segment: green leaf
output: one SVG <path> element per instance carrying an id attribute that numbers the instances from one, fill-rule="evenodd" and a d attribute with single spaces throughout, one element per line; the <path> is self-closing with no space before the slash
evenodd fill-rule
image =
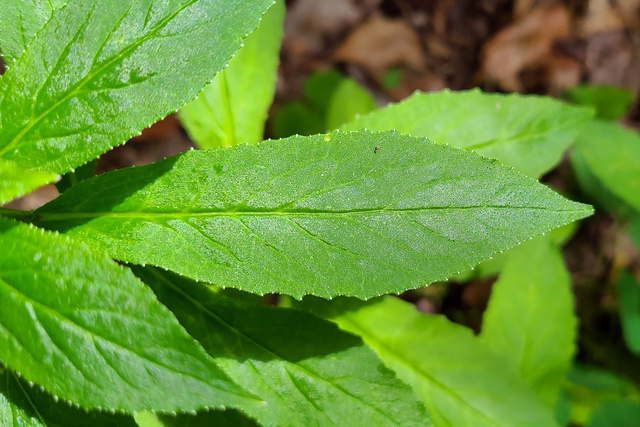
<path id="1" fill-rule="evenodd" d="M 15 373 L 5 369 L 0 366 L 0 425 L 4 427 L 83 427 L 87 426 L 104 427 L 133 427 L 137 425 L 130 416 L 103 413 L 95 411 L 89 412 L 74 407 L 64 402 L 56 401 L 48 394 L 38 387 L 29 386 L 24 380 L 18 378 Z"/>
<path id="2" fill-rule="evenodd" d="M 573 312 L 573 297 L 570 277 L 565 267 L 560 251 L 552 240 L 545 235 L 532 240 L 511 251 L 498 281 L 494 284 L 488 307 L 484 314 L 481 339 L 530 385 L 544 403 L 550 408 L 554 407 L 563 382 L 570 367 L 575 348 L 577 320 Z"/>
<path id="3" fill-rule="evenodd" d="M 362 131 L 300 137 L 226 149 L 191 151 L 151 165 L 114 171 L 80 183 L 34 213 L 39 225 L 55 229 L 104 248 L 116 259 L 133 263 L 157 265 L 222 287 L 235 287 L 255 293 L 279 292 L 298 297 L 308 294 L 323 296 L 348 295 L 366 298 L 418 287 L 444 279 L 526 239 L 590 214 L 590 207 L 568 201 L 532 179 L 475 154 L 396 133 L 374 133 Z"/>
<path id="4" fill-rule="evenodd" d="M 313 135 L 324 131 L 324 126 L 323 117 L 317 112 L 311 109 L 303 103 L 299 102 L 291 102 L 279 108 L 275 113 L 271 122 L 272 132 L 274 136 L 279 138 L 288 137 L 294 135 Z"/>
<path id="5" fill-rule="evenodd" d="M 315 72 L 305 81 L 303 90 L 306 99 L 310 104 L 321 116 L 325 117 L 332 97 L 336 89 L 345 79 L 343 75 L 333 69 L 325 72 Z"/>
<path id="6" fill-rule="evenodd" d="M 597 117 L 606 120 L 616 120 L 622 118 L 628 111 L 632 104 L 634 96 L 633 92 L 623 88 L 612 86 L 599 86 L 579 85 L 566 91 L 564 95 L 569 101 L 581 105 L 590 106 L 595 108 Z"/>
<path id="7" fill-rule="evenodd" d="M 2 8 L 0 15 L 0 47 L 3 58 L 7 66 L 11 66 L 14 61 L 24 53 L 35 34 L 42 28 L 49 19 L 54 8 L 57 9 L 66 4 L 67 0 L 3 0 Z"/>
<path id="8" fill-rule="evenodd" d="M 229 379 L 205 352 L 180 326 L 174 317 L 130 271 L 117 265 L 106 256 L 68 238 L 16 222 L 0 218 L 0 246 L 5 251 L 0 260 L 0 360 L 28 380 L 44 386 L 52 394 L 88 409 L 97 408 L 133 412 L 144 409 L 163 411 L 192 410 L 205 407 L 239 406 L 248 407 L 260 405 L 261 401 L 249 394 Z"/>
<path id="9" fill-rule="evenodd" d="M 632 401 L 621 400 L 604 402 L 595 409 L 586 427 L 636 427 L 640 418 L 640 403 Z"/>
<path id="10" fill-rule="evenodd" d="M 624 339 L 629 349 L 636 355 L 640 355 L 640 285 L 633 275 L 624 270 L 617 282 L 619 312 Z"/>
<path id="11" fill-rule="evenodd" d="M 7 160 L 0 159 L 0 204 L 3 204 L 13 199 L 24 195 L 39 187 L 54 181 L 60 178 L 58 175 L 48 172 L 22 168 L 15 163 Z"/>
<path id="12" fill-rule="evenodd" d="M 256 427 L 260 425 L 257 422 L 238 411 L 232 409 L 228 409 L 223 411 L 205 411 L 194 414 L 184 414 L 168 415 L 156 414 L 148 411 L 140 412 L 135 415 L 135 419 L 139 427 L 209 427 L 213 426 L 218 427 Z"/>
<path id="13" fill-rule="evenodd" d="M 239 303 L 212 292 L 203 285 L 157 269 L 134 267 L 134 272 L 153 289 L 160 301 L 172 310 L 189 333 L 202 343 L 209 354 L 235 382 L 250 390 L 267 403 L 247 413 L 265 425 L 426 425 L 428 416 L 409 388 L 395 377 L 360 339 L 339 329 L 332 323 L 303 311 Z"/>
<path id="14" fill-rule="evenodd" d="M 195 98 L 198 93 L 226 63 L 240 46 L 243 37 L 256 27 L 261 16 L 273 0 L 146 0 L 133 2 L 129 0 L 70 0 L 66 7 L 54 12 L 52 17 L 31 43 L 26 53 L 20 57 L 0 80 L 0 157 L 14 161 L 23 167 L 31 167 L 58 173 L 65 173 L 119 144 L 157 120 L 176 110 L 186 102 Z"/>
<path id="15" fill-rule="evenodd" d="M 227 147 L 247 142 L 256 143 L 263 140 L 265 120 L 274 95 L 285 11 L 284 0 L 278 0 L 268 10 L 257 29 L 246 38 L 243 46 L 229 63 L 228 67 L 218 73 L 212 83 L 207 86 L 196 99 L 180 109 L 179 115 L 182 123 L 193 140 L 202 148 Z"/>
<path id="16" fill-rule="evenodd" d="M 333 130 L 346 123 L 351 121 L 360 115 L 365 114 L 376 109 L 376 104 L 375 100 L 369 92 L 354 80 L 346 78 L 336 88 L 331 97 L 327 111 L 326 122 L 326 130 Z"/>
<path id="17" fill-rule="evenodd" d="M 429 94 L 417 93 L 397 104 L 392 104 L 383 109 L 360 117 L 341 128 L 345 130 L 367 129 L 377 131 L 393 129 L 408 134 L 427 137 L 436 142 L 474 151 L 483 156 L 495 158 L 531 177 L 539 177 L 558 163 L 564 151 L 572 142 L 579 129 L 593 115 L 589 109 L 573 107 L 549 98 L 533 96 L 486 94 L 478 90 L 456 92 L 446 91 Z"/>
<path id="18" fill-rule="evenodd" d="M 397 375 L 411 386 L 430 411 L 436 425 L 467 426 L 546 426 L 555 425 L 551 411 L 542 404 L 531 390 L 515 373 L 505 366 L 503 361 L 473 335 L 470 329 L 453 323 L 442 316 L 420 314 L 412 305 L 394 297 L 386 297 L 369 303 L 345 299 L 339 299 L 329 302 L 306 298 L 301 306 L 319 311 L 339 324 L 341 328 L 359 335 L 375 350 L 387 366 L 396 371 Z"/>
<path id="19" fill-rule="evenodd" d="M 599 121 L 593 121 L 584 127 L 577 140 L 574 151 L 583 158 L 593 175 L 605 186 L 607 190 L 638 211 L 640 211 L 640 160 L 640 136 L 635 132 L 623 129 L 617 125 Z"/>
<path id="20" fill-rule="evenodd" d="M 62 193 L 72 186 L 80 182 L 90 178 L 95 175 L 96 170 L 97 166 L 97 159 L 85 164 L 77 168 L 75 171 L 69 172 L 63 176 L 55 185 L 60 194 Z"/>

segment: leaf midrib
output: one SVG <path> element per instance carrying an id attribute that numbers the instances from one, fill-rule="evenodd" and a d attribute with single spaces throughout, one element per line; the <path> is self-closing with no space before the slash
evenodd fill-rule
<path id="1" fill-rule="evenodd" d="M 272 210 L 237 211 L 231 210 L 222 211 L 216 210 L 201 212 L 142 212 L 138 211 L 122 212 L 34 212 L 37 221 L 48 221 L 99 218 L 103 217 L 126 218 L 173 218 L 212 217 L 269 216 L 297 216 L 362 215 L 390 214 L 395 213 L 446 210 L 500 209 L 529 210 L 538 210 L 569 213 L 586 213 L 591 211 L 587 208 L 577 209 L 562 209 L 540 206 L 517 206 L 495 205 L 472 205 L 468 206 L 435 206 L 415 208 L 382 209 L 378 208 L 371 209 L 335 210 L 288 210 L 284 211 Z"/>

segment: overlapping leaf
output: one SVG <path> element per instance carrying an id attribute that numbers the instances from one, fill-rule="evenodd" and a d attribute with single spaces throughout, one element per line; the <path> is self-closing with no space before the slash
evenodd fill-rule
<path id="1" fill-rule="evenodd" d="M 564 266 L 562 257 L 554 242 L 545 235 L 526 243 L 512 251 L 503 268 L 499 280 L 494 284 L 489 305 L 483 319 L 482 340 L 528 383 L 548 407 L 554 408 L 562 384 L 570 366 L 575 347 L 577 321 L 573 313 L 573 301 L 569 274 Z"/>
<path id="2" fill-rule="evenodd" d="M 283 33 L 283 25 L 285 10 L 284 0 L 278 0 L 268 10 L 257 29 L 246 38 L 243 46 L 229 63 L 228 67 L 218 73 L 213 82 L 206 87 L 195 100 L 180 109 L 180 119 L 191 137 L 201 148 L 227 147 L 243 143 L 256 143 L 263 140 L 265 120 L 275 92 L 280 46 Z"/>
<path id="3" fill-rule="evenodd" d="M 135 412 L 144 409 L 163 411 L 192 410 L 204 407 L 239 406 L 246 408 L 262 404 L 261 400 L 251 395 L 229 379 L 206 353 L 180 326 L 174 317 L 130 271 L 117 265 L 106 256 L 68 238 L 39 230 L 34 227 L 0 218 L 0 246 L 4 250 L 0 262 L 0 360 L 27 379 L 43 386 L 52 394 L 87 408 L 100 408 Z"/>
<path id="4" fill-rule="evenodd" d="M 48 172 L 39 171 L 30 169 L 24 169 L 13 162 L 0 159 L 0 204 L 5 203 L 17 197 L 24 195 L 33 190 L 41 186 L 54 181 L 60 177 L 55 174 Z"/>
<path id="5" fill-rule="evenodd" d="M 498 159 L 503 163 L 511 166 L 531 177 L 538 177 L 558 163 L 564 150 L 570 145 L 580 128 L 592 115 L 592 110 L 570 106 L 549 98 L 515 95 L 485 94 L 477 90 L 462 92 L 445 91 L 431 94 L 417 93 L 403 101 L 359 118 L 341 128 L 345 130 L 367 129 L 381 131 L 392 129 L 408 134 L 427 137 L 436 142 L 475 151 L 484 156 Z"/>
<path id="6" fill-rule="evenodd" d="M 70 0 L 66 6 L 56 11 L 30 44 L 28 50 L 9 69 L 0 81 L 0 156 L 22 166 L 63 173 L 83 164 L 124 141 L 158 119 L 176 110 L 196 95 L 228 61 L 241 44 L 242 39 L 256 27 L 262 14 L 273 0 L 142 0 L 100 0 L 96 1 Z"/>
<path id="7" fill-rule="evenodd" d="M 134 272 L 152 288 L 160 300 L 172 310 L 189 333 L 201 342 L 209 354 L 229 377 L 264 400 L 265 404 L 247 412 L 264 425 L 381 425 L 428 425 L 428 416 L 409 388 L 395 377 L 360 339 L 339 329 L 330 322 L 298 310 L 242 304 L 213 293 L 201 284 L 155 269 L 134 267 Z"/>
<path id="8" fill-rule="evenodd" d="M 350 295 L 365 298 L 414 288 L 444 279 L 526 239 L 590 214 L 590 208 L 564 199 L 536 181 L 475 154 L 392 132 L 378 133 L 360 132 L 300 137 L 222 150 L 191 151 L 148 166 L 115 171 L 80 183 L 35 213 L 36 221 L 47 228 L 60 230 L 106 249 L 112 257 L 128 262 L 161 266 L 199 280 L 258 293 L 279 292 L 299 297 L 309 293 L 321 296 Z"/>
<path id="9" fill-rule="evenodd" d="M 0 367 L 0 425 L 4 427 L 84 427 L 88 426 L 97 427 L 136 427 L 136 422 L 129 416 L 117 414 L 94 412 L 89 412 L 77 408 L 61 401 L 56 402 L 50 395 L 36 386 L 29 386 L 25 381 L 18 378 L 15 373 Z"/>
<path id="10" fill-rule="evenodd" d="M 623 129 L 619 125 L 598 121 L 593 121 L 584 128 L 576 142 L 575 153 L 581 157 L 595 177 L 605 186 L 607 190 L 638 211 L 640 210 L 640 136 L 635 132 Z"/>
<path id="11" fill-rule="evenodd" d="M 374 349 L 386 364 L 394 370 L 401 379 L 410 384 L 429 410 L 436 425 L 465 426 L 551 426 L 555 425 L 551 411 L 542 404 L 531 390 L 503 361 L 473 335 L 470 329 L 453 323 L 442 316 L 420 314 L 412 305 L 394 297 L 386 297 L 370 303 L 344 299 L 328 302 L 317 299 L 303 300 L 302 306 L 319 312 L 336 322 L 344 329 L 359 335 Z"/>

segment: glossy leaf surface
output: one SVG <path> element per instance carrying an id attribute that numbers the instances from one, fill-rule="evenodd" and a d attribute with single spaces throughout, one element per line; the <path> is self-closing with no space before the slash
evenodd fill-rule
<path id="1" fill-rule="evenodd" d="M 152 264 L 223 287 L 235 287 L 255 293 L 279 292 L 299 297 L 309 293 L 320 296 L 350 295 L 364 298 L 419 287 L 450 276 L 524 240 L 590 214 L 590 207 L 566 200 L 534 180 L 475 154 L 396 133 L 339 132 L 328 135 L 299 137 L 221 150 L 191 151 L 148 166 L 117 171 L 82 182 L 36 212 L 36 222 L 106 249 L 114 259 L 140 264 Z"/>
<path id="2" fill-rule="evenodd" d="M 564 150 L 570 145 L 580 128 L 593 115 L 589 109 L 573 107 L 552 99 L 534 96 L 486 94 L 476 90 L 464 92 L 453 92 L 447 90 L 437 93 L 417 93 L 399 103 L 360 117 L 341 128 L 345 130 L 366 129 L 380 131 L 394 129 L 402 133 L 427 137 L 435 142 L 474 151 L 483 156 L 495 158 L 531 177 L 539 177 L 558 163 Z"/>
<path id="3" fill-rule="evenodd" d="M 13 162 L 0 159 L 0 204 L 8 202 L 14 198 L 22 196 L 39 187 L 54 181 L 60 177 L 53 173 L 33 170 L 31 169 L 24 169 Z"/>
<path id="4" fill-rule="evenodd" d="M 170 273 L 165 273 L 155 268 L 134 268 L 134 272 L 154 290 L 160 300 L 172 310 L 189 333 L 201 342 L 209 354 L 232 379 L 264 400 L 265 404 L 247 413 L 264 425 L 400 425 L 428 425 L 428 416 L 409 388 L 398 379 L 359 338 L 340 330 L 330 322 L 299 310 L 242 304 L 212 292 L 203 285 Z M 224 415 L 215 413 L 214 419 Z"/>
<path id="5" fill-rule="evenodd" d="M 56 402 L 50 395 L 36 386 L 30 386 L 13 372 L 0 367 L 0 425 L 4 427 L 84 427 L 88 426 L 103 427 L 136 427 L 134 420 L 129 416 L 118 414 L 103 413 L 96 411 L 89 412 L 74 407 L 65 402 L 60 401 Z"/>
<path id="6" fill-rule="evenodd" d="M 640 211 L 640 136 L 635 132 L 623 129 L 619 125 L 598 121 L 593 121 L 584 128 L 576 142 L 575 150 L 581 155 L 593 174 L 608 190 L 627 204 Z"/>
<path id="7" fill-rule="evenodd" d="M 0 245 L 5 253 L 0 259 L 0 360 L 28 380 L 43 386 L 54 395 L 90 409 L 98 408 L 128 411 L 147 409 L 162 411 L 193 410 L 204 407 L 239 406 L 248 407 L 262 404 L 260 400 L 246 392 L 227 377 L 199 345 L 184 331 L 175 318 L 129 270 L 119 266 L 106 256 L 68 238 L 5 219 L 0 219 Z"/>
<path id="8" fill-rule="evenodd" d="M 179 113 L 180 119 L 191 137 L 201 148 L 227 147 L 243 143 L 256 143 L 263 140 L 265 120 L 275 92 L 280 46 L 282 38 L 285 9 L 284 0 L 278 0 L 266 13 L 257 29 L 245 39 L 243 47 L 239 49 L 229 63 L 228 67 L 218 73 L 215 78 L 198 96 L 195 100 L 181 108 Z"/>
<path id="9" fill-rule="evenodd" d="M 341 328 L 360 335 L 366 343 L 375 350 L 387 366 L 395 370 L 399 378 L 410 384 L 432 414 L 435 425 L 502 426 L 546 426 L 555 425 L 551 411 L 542 404 L 528 386 L 467 328 L 453 323 L 442 316 L 420 314 L 414 306 L 395 297 L 385 297 L 370 303 L 341 299 L 329 302 L 312 299 L 303 301 L 302 306 L 316 310 L 339 324 Z"/>
<path id="10" fill-rule="evenodd" d="M 570 278 L 559 250 L 554 242 L 546 235 L 532 240 L 511 251 L 498 280 L 493 286 L 489 304 L 483 318 L 481 338 L 494 352 L 502 357 L 531 387 L 549 408 L 554 407 L 563 382 L 569 369 L 575 348 L 577 321 L 573 312 L 573 297 Z"/>
<path id="11" fill-rule="evenodd" d="M 70 0 L 64 8 L 57 10 L 31 43 L 26 53 L 17 60 L 0 80 L 0 157 L 14 161 L 20 165 L 60 173 L 67 172 L 126 140 L 159 119 L 176 110 L 200 91 L 226 63 L 240 46 L 242 39 L 255 28 L 261 15 L 273 0 L 141 0 L 100 0 L 96 1 Z"/>

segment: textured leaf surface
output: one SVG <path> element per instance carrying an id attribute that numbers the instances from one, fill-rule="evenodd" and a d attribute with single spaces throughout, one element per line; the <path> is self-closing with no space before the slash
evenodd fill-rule
<path id="1" fill-rule="evenodd" d="M 141 0 L 100 0 L 96 1 L 70 0 L 66 7 L 56 11 L 30 45 L 28 51 L 20 57 L 0 80 L 0 156 L 19 164 L 58 173 L 67 172 L 119 144 L 160 118 L 176 110 L 200 91 L 226 63 L 240 46 L 242 38 L 257 26 L 260 17 L 273 0 Z"/>
<path id="2" fill-rule="evenodd" d="M 582 125 L 593 115 L 589 109 L 569 106 L 553 99 L 533 96 L 485 94 L 480 91 L 455 92 L 445 91 L 429 94 L 417 93 L 397 104 L 392 104 L 383 109 L 361 117 L 341 128 L 345 130 L 367 129 L 381 131 L 392 129 L 408 134 L 427 137 L 436 142 L 474 151 L 486 157 L 496 158 L 505 164 L 513 167 L 531 177 L 538 177 L 558 163 L 564 150 L 570 145 Z"/>
<path id="3" fill-rule="evenodd" d="M 640 355 L 640 285 L 633 275 L 628 272 L 624 271 L 617 282 L 619 313 L 624 337 L 628 347 L 634 354 Z"/>
<path id="4" fill-rule="evenodd" d="M 134 271 L 156 292 L 158 298 L 172 310 L 189 333 L 201 342 L 210 355 L 234 381 L 250 390 L 267 403 L 248 413 L 264 425 L 382 425 L 424 425 L 428 423 L 428 416 L 409 388 L 395 377 L 360 339 L 339 329 L 330 322 L 299 310 L 241 304 L 214 293 L 202 285 L 170 273 L 160 273 L 159 269 L 134 267 Z"/>
<path id="5" fill-rule="evenodd" d="M 148 412 L 136 414 L 136 421 L 139 427 L 242 427 L 256 427 L 260 426 L 257 422 L 240 412 L 232 409 L 228 409 L 224 411 L 204 411 L 194 414 L 161 415 Z"/>
<path id="6" fill-rule="evenodd" d="M 593 121 L 586 126 L 577 138 L 575 150 L 580 154 L 595 176 L 609 191 L 640 212 L 640 135 L 633 131 L 622 129 L 619 125 L 598 121 Z"/>
<path id="7" fill-rule="evenodd" d="M 343 299 L 327 302 L 316 299 L 303 301 L 302 305 L 317 310 L 338 323 L 341 328 L 360 335 L 378 354 L 387 366 L 395 370 L 398 376 L 410 385 L 428 408 L 436 425 L 465 426 L 544 426 L 555 425 L 551 411 L 544 407 L 527 385 L 467 328 L 453 323 L 442 316 L 422 315 L 412 305 L 394 297 L 385 297 L 372 303 Z"/>
<path id="8" fill-rule="evenodd" d="M 229 63 L 228 67 L 218 73 L 215 78 L 196 99 L 180 109 L 179 115 L 182 123 L 193 140 L 202 148 L 227 147 L 247 142 L 256 143 L 263 140 L 265 120 L 274 95 L 285 11 L 284 0 L 278 0 L 266 13 L 257 29 L 246 38 L 243 46 Z"/>
<path id="9" fill-rule="evenodd" d="M 565 267 L 560 251 L 550 238 L 543 236 L 526 243 L 512 251 L 503 268 L 499 280 L 494 284 L 488 306 L 483 318 L 481 339 L 508 363 L 514 372 L 518 372 L 549 408 L 553 408 L 571 363 L 575 347 L 577 321 L 573 312 L 573 298 L 570 277 Z"/>
<path id="10" fill-rule="evenodd" d="M 36 387 L 31 387 L 13 373 L 0 367 L 0 425 L 4 427 L 84 427 L 88 426 L 103 427 L 136 427 L 134 420 L 129 416 L 87 411 L 75 408 L 62 401 L 56 402 L 50 395 Z"/>
<path id="11" fill-rule="evenodd" d="M 82 182 L 36 212 L 36 218 L 44 227 L 60 230 L 103 247 L 114 258 L 132 263 L 157 265 L 215 285 L 233 287 L 257 293 L 279 292 L 299 297 L 309 293 L 326 297 L 343 294 L 366 298 L 390 292 L 400 292 L 444 279 L 532 236 L 591 214 L 589 207 L 566 200 L 534 180 L 478 155 L 396 133 L 340 132 L 329 135 L 299 137 L 221 150 L 191 151 L 148 166 L 117 171 Z"/>
<path id="12" fill-rule="evenodd" d="M 24 195 L 41 186 L 54 181 L 60 177 L 58 175 L 48 172 L 38 171 L 30 169 L 24 169 L 13 162 L 0 159 L 0 204 L 5 203 L 17 197 Z"/>
<path id="13" fill-rule="evenodd" d="M 196 342 L 182 328 L 173 316 L 130 271 L 117 265 L 106 256 L 68 238 L 5 219 L 0 219 L 0 246 L 5 254 L 0 258 L 0 359 L 26 379 L 46 387 L 52 394 L 86 407 L 132 411 L 151 409 L 163 411 L 190 410 L 207 407 L 260 405 L 260 401 L 232 382 Z"/>
<path id="14" fill-rule="evenodd" d="M 9 66 L 23 53 L 34 36 L 44 25 L 50 17 L 53 9 L 61 7 L 68 0 L 3 0 L 0 12 L 0 50 L 5 63 Z"/>

